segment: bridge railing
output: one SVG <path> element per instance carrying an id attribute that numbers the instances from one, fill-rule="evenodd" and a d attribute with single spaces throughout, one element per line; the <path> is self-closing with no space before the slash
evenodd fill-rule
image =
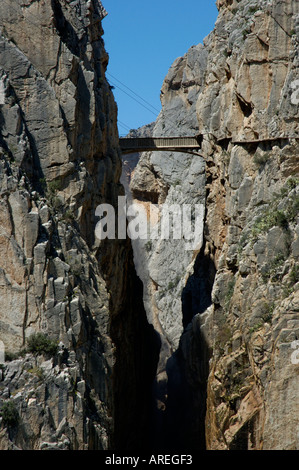
<path id="1" fill-rule="evenodd" d="M 144 137 L 142 138 L 120 138 L 119 140 L 121 148 L 123 152 L 129 151 L 136 150 L 136 152 L 141 151 L 157 149 L 185 149 L 200 148 L 200 137 Z"/>

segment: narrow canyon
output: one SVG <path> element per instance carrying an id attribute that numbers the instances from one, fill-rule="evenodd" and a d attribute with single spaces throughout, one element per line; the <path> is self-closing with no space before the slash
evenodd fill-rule
<path id="1" fill-rule="evenodd" d="M 213 30 L 202 43 L 191 47 L 171 65 L 161 87 L 161 111 L 156 121 L 133 131 L 126 137 L 200 136 L 200 147 L 198 154 L 160 150 L 122 155 L 117 126 L 117 104 L 106 76 L 109 60 L 105 45 L 105 0 L 9 0 L 0 4 L 0 450 L 94 450 L 195 452 L 209 450 L 299 450 L 299 438 L 299 6 L 298 0 L 217 0 L 218 17 Z M 185 238 L 97 238 L 95 229 L 99 221 L 96 208 L 107 203 L 117 210 L 120 196 L 147 214 L 155 214 L 153 230 L 161 230 L 165 216 L 164 207 L 200 207 L 196 228 L 197 244 L 190 248 Z"/>

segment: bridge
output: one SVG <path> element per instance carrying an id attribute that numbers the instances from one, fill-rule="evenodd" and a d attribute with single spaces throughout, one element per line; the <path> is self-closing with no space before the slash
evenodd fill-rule
<path id="1" fill-rule="evenodd" d="M 119 141 L 121 149 L 123 154 L 127 154 L 148 151 L 162 150 L 165 151 L 172 151 L 188 153 L 199 155 L 198 151 L 201 147 L 202 137 L 203 136 L 199 135 L 198 136 L 186 137 L 153 137 L 131 138 L 120 138 Z"/>
<path id="2" fill-rule="evenodd" d="M 203 135 L 200 134 L 195 136 L 177 137 L 140 137 L 131 138 L 127 137 L 119 139 L 120 147 L 123 154 L 129 154 L 147 151 L 170 151 L 175 152 L 190 153 L 194 155 L 203 156 L 199 152 L 203 138 Z M 223 138 L 215 140 L 219 144 L 227 144 L 230 142 L 235 145 L 249 145 L 277 141 L 294 139 L 298 140 L 298 135 L 293 136 L 288 136 L 270 137 L 259 139 L 238 140 L 231 137 Z"/>

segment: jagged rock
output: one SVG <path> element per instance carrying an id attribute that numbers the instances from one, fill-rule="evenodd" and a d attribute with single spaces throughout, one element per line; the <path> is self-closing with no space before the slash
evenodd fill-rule
<path id="1" fill-rule="evenodd" d="M 0 4 L 2 27 L 0 39 L 0 84 L 6 100 L 1 106 L 0 179 L 0 338 L 10 359 L 0 370 L 0 408 L 10 401 L 22 425 L 15 425 L 13 434 L 2 416 L 0 436 L 0 449 L 76 450 L 117 448 L 138 451 L 150 442 L 154 448 L 195 449 L 298 449 L 297 351 L 299 298 L 298 281 L 298 64 L 299 14 L 297 1 L 217 0 L 219 15 L 212 33 L 200 45 L 194 46 L 171 66 L 161 89 L 162 110 L 155 124 L 130 134 L 159 136 L 203 134 L 201 156 L 161 152 L 147 153 L 125 167 L 130 185 L 130 199 L 148 212 L 154 210 L 153 232 L 163 224 L 165 205 L 201 205 L 196 247 L 186 249 L 185 240 L 149 240 L 133 242 L 135 266 L 144 288 L 136 277 L 129 240 L 102 241 L 95 238 L 96 207 L 103 202 L 115 205 L 123 190 L 119 183 L 121 164 L 116 125 L 117 109 L 104 73 L 109 59 L 103 45 L 101 21 L 106 13 L 99 0 L 36 2 L 35 0 Z M 42 332 L 60 345 L 54 359 L 20 351 L 34 332 Z M 152 389 L 156 405 L 152 408 Z"/>
<path id="2" fill-rule="evenodd" d="M 288 321 L 298 316 L 298 166 L 298 99 L 298 2 L 236 1 L 217 0 L 219 15 L 212 33 L 204 40 L 204 44 L 192 48 L 172 65 L 162 87 L 161 97 L 162 109 L 153 129 L 154 136 L 203 134 L 202 152 L 204 159 L 185 155 L 156 152 L 142 155 L 131 180 L 132 195 L 143 204 L 200 201 L 205 203 L 203 249 L 188 256 L 182 244 L 173 241 L 167 246 L 159 240 L 151 240 L 151 244 L 136 248 L 135 255 L 142 268 L 138 272 L 144 283 L 144 295 L 147 314 L 163 341 L 169 342 L 171 348 L 164 348 L 156 383 L 161 384 L 159 403 L 164 400 L 165 434 L 170 433 L 168 444 L 178 448 L 186 442 L 196 450 L 199 445 L 213 449 L 298 449 L 296 382 L 296 365 L 291 362 L 292 350 L 291 345 L 296 336 L 297 324 Z M 166 187 L 166 194 L 160 189 Z"/>
<path id="3" fill-rule="evenodd" d="M 142 397 L 149 389 L 137 376 L 132 380 L 128 372 L 142 369 L 139 364 L 148 358 L 151 338 L 139 294 L 133 298 L 127 284 L 135 281 L 130 244 L 126 240 L 109 244 L 95 238 L 96 207 L 103 202 L 115 205 L 123 190 L 119 182 L 121 163 L 117 129 L 117 108 L 105 74 L 109 58 L 104 48 L 101 20 L 107 14 L 99 0 L 71 2 L 67 0 L 13 2 L 0 4 L 1 27 L 0 42 L 0 78 L 5 100 L 0 106 L 1 122 L 0 161 L 0 340 L 4 343 L 7 360 L 1 373 L 0 392 L 0 407 L 10 399 L 18 411 L 19 423 L 11 434 L 7 426 L 1 425 L 0 449 L 64 449 L 68 450 L 103 449 L 126 442 L 141 442 L 142 437 L 139 428 L 148 417 L 148 405 Z M 24 358 L 8 361 L 25 349 L 30 335 L 41 331 L 47 338 L 59 342 L 61 347 L 56 356 L 44 363 L 41 356 L 28 355 Z M 131 404 L 140 399 L 139 414 L 128 431 Z M 144 322 L 143 344 L 136 340 L 137 324 Z M 123 336 L 134 338 L 134 347 L 128 339 L 122 356 L 119 351 Z M 153 374 L 150 367 L 142 375 L 145 381 Z M 126 433 L 114 434 L 122 426 L 127 427 Z M 131 391 L 125 396 L 119 392 L 124 389 Z M 119 366 L 119 374 L 113 371 Z"/>

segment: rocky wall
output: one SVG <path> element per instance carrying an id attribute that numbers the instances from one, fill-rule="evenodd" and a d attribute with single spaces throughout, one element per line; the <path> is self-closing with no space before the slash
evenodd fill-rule
<path id="1" fill-rule="evenodd" d="M 129 241 L 102 242 L 95 237 L 96 207 L 103 202 L 115 205 L 123 190 L 120 184 L 121 162 L 117 128 L 117 108 L 105 74 L 109 57 L 104 48 L 102 22 L 106 12 L 99 0 L 85 1 L 54 0 L 43 2 L 14 0 L 10 2 L 1 2 L 0 75 L 3 103 L 0 107 L 0 336 L 5 352 L 6 361 L 1 371 L 0 402 L 2 417 L 0 449 L 35 449 L 96 450 L 140 444 L 142 423 L 147 413 L 148 376 L 152 374 L 150 366 L 143 370 L 141 363 L 154 361 L 154 354 L 148 355 L 151 333 L 147 326 L 134 269 Z M 28 350 L 28 342 L 36 332 L 59 345 L 54 358 Z M 17 420 L 11 424 L 3 411 L 12 407 Z M 128 425 L 137 400 L 140 414 Z M 143 324 L 143 336 L 135 327 Z"/>
<path id="2" fill-rule="evenodd" d="M 201 135 L 203 139 L 201 151 L 202 157 L 163 152 L 156 152 L 143 154 L 131 181 L 132 194 L 143 204 L 188 203 L 204 202 L 205 208 L 202 219 L 203 233 L 201 249 L 191 253 L 185 251 L 183 243 L 169 243 L 168 247 L 154 240 L 142 250 L 144 268 L 141 274 L 145 288 L 145 305 L 148 317 L 160 335 L 165 346 L 161 351 L 157 380 L 157 406 L 168 446 L 197 449 L 298 449 L 298 367 L 295 359 L 298 330 L 298 174 L 298 2 L 290 1 L 275 1 L 217 1 L 219 13 L 214 29 L 202 45 L 194 46 L 172 65 L 161 89 L 162 110 L 155 124 L 154 135 Z"/>

